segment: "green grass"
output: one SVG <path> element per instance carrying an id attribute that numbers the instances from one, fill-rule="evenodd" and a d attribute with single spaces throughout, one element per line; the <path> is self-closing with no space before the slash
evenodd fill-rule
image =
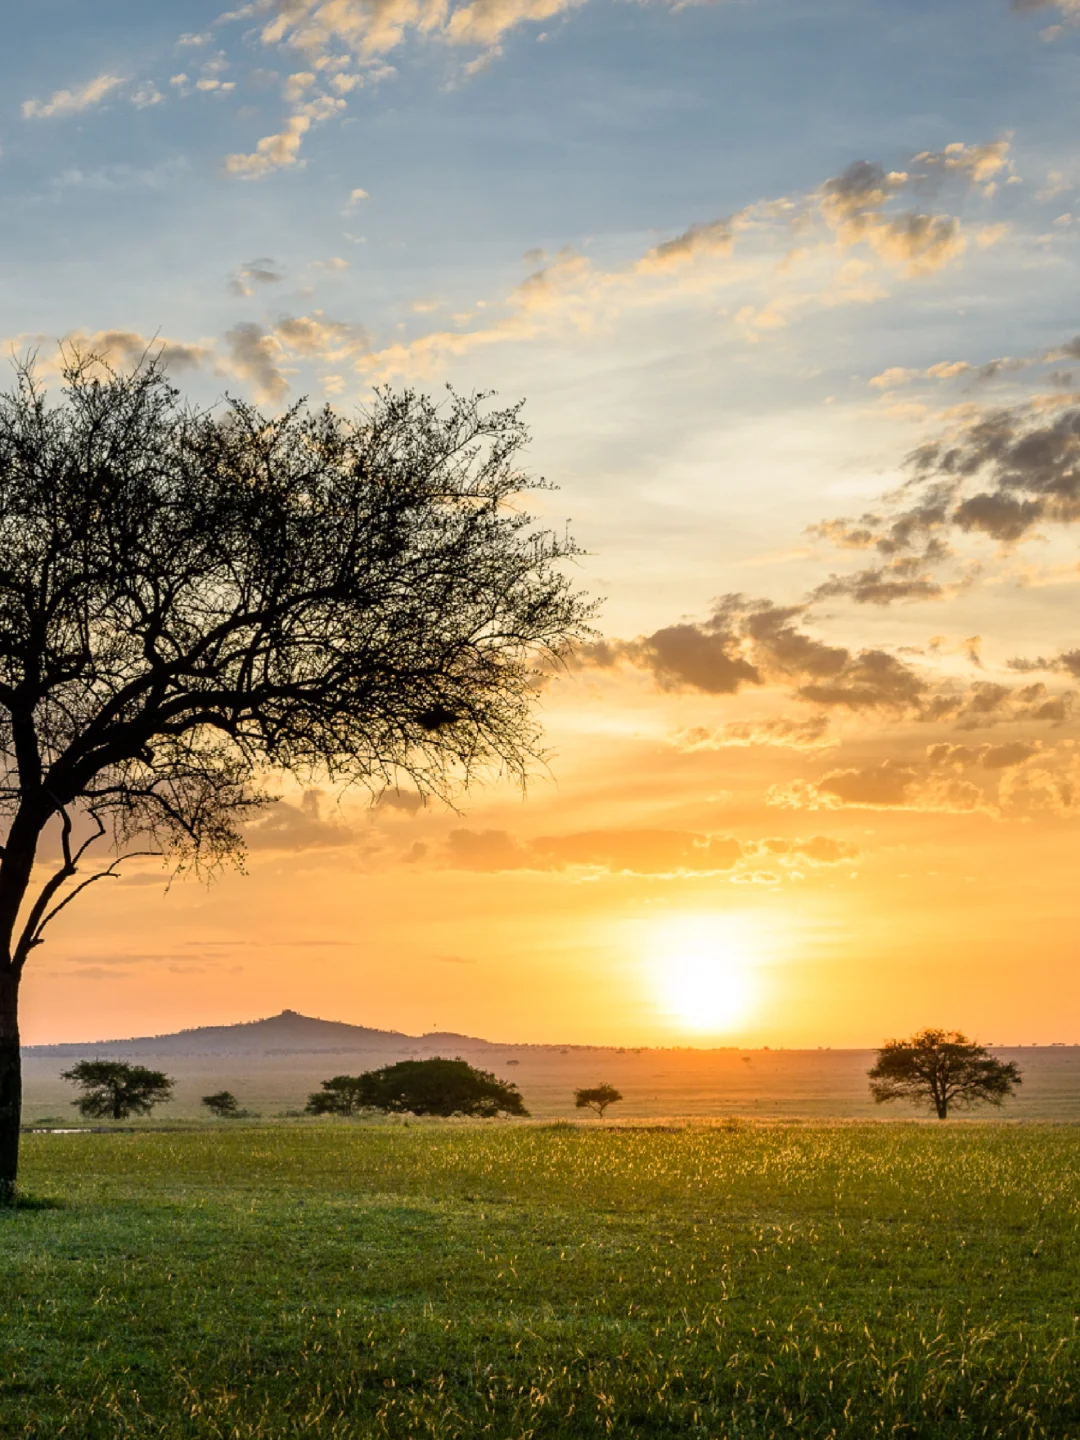
<path id="1" fill-rule="evenodd" d="M 359 1125 L 327 1123 L 126 1134 L 26 1137 L 23 1181 L 30 1194 L 62 1205 L 0 1214 L 0 1435 L 6 1437 L 221 1437 L 582 1437 L 933 1437 L 1080 1436 L 1080 1129 L 1031 1125 L 746 1125 L 666 1131 L 551 1126 Z"/>

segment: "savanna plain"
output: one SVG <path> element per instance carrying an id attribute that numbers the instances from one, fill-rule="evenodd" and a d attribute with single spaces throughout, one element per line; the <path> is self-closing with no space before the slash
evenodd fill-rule
<path id="1" fill-rule="evenodd" d="M 1066 1123 L 786 1122 L 735 1118 L 711 1123 L 278 1121 L 24 1136 L 24 1206 L 0 1214 L 0 1435 L 29 1437 L 401 1437 L 682 1436 L 693 1437 L 1080 1436 L 1080 1129 Z"/>

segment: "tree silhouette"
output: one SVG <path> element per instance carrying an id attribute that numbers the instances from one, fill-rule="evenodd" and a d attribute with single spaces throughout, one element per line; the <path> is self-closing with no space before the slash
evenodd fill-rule
<path id="1" fill-rule="evenodd" d="M 584 632 L 588 608 L 563 573 L 572 542 L 535 529 L 515 498 L 535 485 L 517 466 L 526 435 L 518 408 L 487 410 L 484 398 L 451 395 L 441 407 L 421 395 L 381 393 L 356 421 L 299 406 L 271 419 L 239 400 L 207 413 L 186 407 L 154 359 L 121 376 L 88 357 L 72 356 L 61 403 L 51 404 L 28 366 L 0 402 L 0 806 L 7 820 L 0 859 L 0 1201 L 15 1193 L 21 1096 L 17 994 L 26 963 L 52 917 L 134 851 L 170 854 L 176 868 L 210 868 L 243 855 L 242 825 L 268 797 L 261 778 L 269 773 L 376 790 L 405 776 L 422 792 L 446 798 L 486 767 L 523 779 L 540 751 L 531 708 L 541 669 Z M 96 841 L 110 856 L 89 875 L 83 871 Z M 43 861 L 52 871 L 39 887 L 33 868 Z"/>
<path id="2" fill-rule="evenodd" d="M 574 1090 L 575 1108 L 580 1109 L 591 1108 L 602 1119 L 606 1109 L 612 1104 L 622 1100 L 623 1096 L 617 1089 L 609 1084 L 605 1083 L 594 1087 Z"/>
<path id="3" fill-rule="evenodd" d="M 931 1106 L 939 1119 L 945 1120 L 951 1107 L 966 1108 L 982 1102 L 1000 1106 L 1022 1082 L 1021 1072 L 1015 1063 L 998 1061 L 988 1050 L 959 1032 L 927 1029 L 905 1040 L 889 1040 L 878 1052 L 877 1061 L 869 1072 L 871 1094 L 878 1105 L 900 1099 Z"/>
<path id="4" fill-rule="evenodd" d="M 319 1115 L 330 1114 L 350 1116 L 356 1114 L 369 1107 L 369 1101 L 365 1098 L 368 1092 L 366 1076 L 339 1075 L 321 1083 L 321 1090 L 310 1094 L 305 1108 L 308 1113 Z"/>
<path id="5" fill-rule="evenodd" d="M 443 1116 L 462 1115 L 489 1119 L 499 1115 L 528 1116 L 518 1088 L 459 1059 L 434 1058 L 423 1060 L 407 1060 L 353 1077 L 341 1076 L 322 1082 L 322 1090 L 310 1096 L 307 1108 L 311 1113 L 354 1114 L 369 1108 L 389 1113 Z"/>
<path id="6" fill-rule="evenodd" d="M 227 1089 L 202 1097 L 201 1103 L 217 1118 L 222 1119 L 247 1118 L 249 1113 L 241 1108 L 236 1096 Z"/>
<path id="7" fill-rule="evenodd" d="M 70 1069 L 61 1073 L 61 1077 L 79 1086 L 84 1093 L 74 1102 L 84 1117 L 122 1120 L 135 1114 L 142 1115 L 149 1114 L 154 1105 L 170 1101 L 174 1082 L 163 1072 L 115 1061 L 96 1060 L 79 1062 Z"/>

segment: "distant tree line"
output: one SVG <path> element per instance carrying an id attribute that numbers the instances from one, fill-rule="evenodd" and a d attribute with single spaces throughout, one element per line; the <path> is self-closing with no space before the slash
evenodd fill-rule
<path id="1" fill-rule="evenodd" d="M 319 1090 L 309 1095 L 305 1114 L 351 1116 L 374 1112 L 438 1117 L 463 1116 L 475 1118 L 529 1117 L 519 1087 L 458 1059 L 436 1057 L 422 1060 L 410 1059 L 355 1075 L 338 1075 L 322 1082 Z M 996 1059 L 987 1048 L 959 1032 L 930 1028 L 907 1038 L 886 1040 L 868 1074 L 872 1098 L 878 1105 L 899 1100 L 928 1107 L 943 1121 L 953 1111 L 985 1104 L 1001 1107 L 1023 1081 L 1018 1065 Z M 156 1105 L 172 1101 L 174 1081 L 161 1071 L 110 1060 L 84 1060 L 61 1073 L 82 1092 L 74 1103 L 84 1117 L 117 1120 L 150 1113 Z M 610 1106 L 624 1099 L 619 1090 L 607 1082 L 574 1090 L 575 1109 L 591 1109 L 601 1120 Z M 202 1097 L 202 1105 L 218 1120 L 255 1118 L 231 1091 L 224 1089 Z"/>

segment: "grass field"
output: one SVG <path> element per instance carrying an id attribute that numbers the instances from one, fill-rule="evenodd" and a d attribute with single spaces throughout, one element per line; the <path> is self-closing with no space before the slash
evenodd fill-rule
<path id="1" fill-rule="evenodd" d="M 318 1437 L 678 1437 L 1080 1437 L 1080 1128 L 967 1124 L 719 1125 L 667 1130 L 568 1126 L 316 1122 L 139 1133 L 26 1136 L 23 1182 L 29 1194 L 58 1206 L 0 1213 L 0 1435 L 7 1437 Z"/>

